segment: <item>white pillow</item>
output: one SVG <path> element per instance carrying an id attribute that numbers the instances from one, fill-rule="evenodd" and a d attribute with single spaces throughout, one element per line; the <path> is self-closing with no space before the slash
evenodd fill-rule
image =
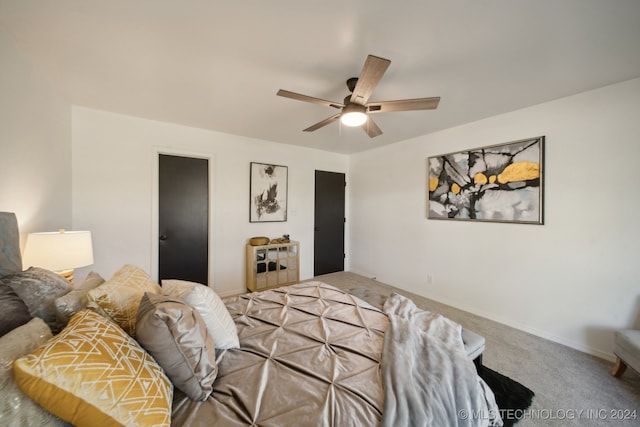
<path id="1" fill-rule="evenodd" d="M 220 298 L 212 289 L 205 285 L 197 283 L 179 280 L 162 280 L 162 293 L 171 296 L 179 298 L 187 304 L 196 309 L 204 320 L 207 329 L 213 338 L 216 348 L 222 349 L 239 348 L 239 341 L 236 326 L 226 307 Z"/>

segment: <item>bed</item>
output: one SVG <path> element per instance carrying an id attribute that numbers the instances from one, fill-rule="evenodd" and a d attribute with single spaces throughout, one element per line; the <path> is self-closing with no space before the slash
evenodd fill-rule
<path id="1" fill-rule="evenodd" d="M 149 398 L 169 402 L 170 425 L 179 426 L 234 426 L 249 425 L 272 426 L 398 426 L 402 425 L 447 426 L 502 426 L 493 393 L 477 375 L 473 363 L 466 355 L 462 343 L 460 326 L 441 316 L 420 310 L 409 300 L 399 295 L 392 295 L 382 310 L 325 282 L 310 281 L 286 287 L 224 299 L 224 305 L 237 333 L 237 344 L 198 353 L 198 369 L 209 368 L 203 380 L 194 384 L 193 376 L 170 382 L 167 393 Z M 45 335 L 36 353 L 53 342 L 64 338 L 85 317 L 111 328 L 106 316 L 83 310 L 74 315 L 57 336 Z M 66 420 L 88 425 L 96 424 L 95 415 L 83 417 L 63 411 L 35 393 L 19 397 L 22 406 L 33 405 L 32 398 Z M 6 248 L 16 244 L 7 234 L 18 235 L 0 214 L 0 243 Z M 182 326 L 182 335 L 200 330 L 207 341 L 209 325 L 199 321 L 188 327 Z M 20 409 L 1 407 L 0 422 L 20 419 Z M 0 260 L 0 272 L 7 264 L 16 268 L 15 250 L 3 250 L 3 254 L 12 253 Z M 146 312 L 146 298 L 162 299 L 160 290 L 157 297 L 150 292 L 144 294 L 138 313 Z M 39 425 L 64 425 L 63 421 L 44 412 L 47 420 Z M 141 342 L 145 323 L 139 322 L 137 331 L 128 333 Z M 200 391 L 207 389 L 203 399 L 194 399 L 189 387 L 194 386 Z M 22 367 L 24 359 L 32 356 L 33 347 L 14 363 Z M 167 385 L 161 374 L 171 369 L 160 369 L 158 390 Z M 141 426 L 151 419 L 150 415 L 142 418 Z M 101 337 L 92 331 L 92 342 Z M 136 341 L 125 335 L 131 345 L 136 345 Z M 171 303 L 184 303 L 180 299 L 172 298 Z M 19 367 L 13 370 L 22 376 Z"/>

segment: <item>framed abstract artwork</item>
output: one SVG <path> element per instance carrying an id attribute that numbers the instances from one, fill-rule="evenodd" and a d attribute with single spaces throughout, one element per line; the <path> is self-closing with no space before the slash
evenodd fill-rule
<path id="1" fill-rule="evenodd" d="M 288 168 L 284 166 L 251 162 L 250 167 L 250 222 L 282 222 L 287 221 L 288 174 Z"/>
<path id="2" fill-rule="evenodd" d="M 427 162 L 428 175 L 427 180 L 428 193 L 427 202 L 428 219 L 504 222 L 543 225 L 544 135 L 523 140 L 430 157 Z"/>

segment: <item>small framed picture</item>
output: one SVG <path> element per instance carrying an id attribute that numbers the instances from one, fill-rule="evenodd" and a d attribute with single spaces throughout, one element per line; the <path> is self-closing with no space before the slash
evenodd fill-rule
<path id="1" fill-rule="evenodd" d="M 250 222 L 282 222 L 287 221 L 288 174 L 288 170 L 287 166 L 251 162 L 250 167 Z"/>

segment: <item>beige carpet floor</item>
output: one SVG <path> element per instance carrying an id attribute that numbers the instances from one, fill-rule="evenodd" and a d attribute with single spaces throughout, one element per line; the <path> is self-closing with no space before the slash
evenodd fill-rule
<path id="1" fill-rule="evenodd" d="M 381 304 L 391 292 L 396 292 L 411 298 L 418 307 L 441 313 L 471 330 L 485 337 L 487 346 L 483 356 L 484 365 L 523 384 L 536 393 L 531 408 L 518 416 L 517 427 L 539 426 L 640 426 L 640 375 L 629 367 L 620 380 L 610 376 L 613 363 L 510 327 L 402 290 L 392 286 L 348 272 L 339 272 L 313 278 L 345 290 L 374 304 Z"/>

